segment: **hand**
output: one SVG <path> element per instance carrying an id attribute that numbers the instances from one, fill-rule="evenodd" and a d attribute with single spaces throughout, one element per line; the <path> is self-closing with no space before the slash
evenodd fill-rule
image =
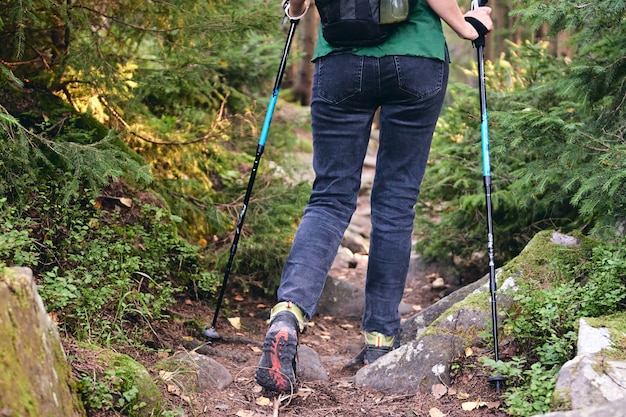
<path id="1" fill-rule="evenodd" d="M 489 7 L 479 7 L 466 13 L 465 13 L 464 17 L 474 18 L 480 22 L 485 28 L 488 32 L 492 31 L 493 27 L 493 23 L 490 16 L 492 9 Z M 476 28 L 472 25 L 468 23 L 472 30 L 466 30 L 463 34 L 459 33 L 459 35 L 466 39 L 471 40 L 475 40 L 479 38 L 482 34 L 478 32 Z"/>
<path id="2" fill-rule="evenodd" d="M 288 17 L 292 18 L 295 17 L 301 17 L 305 14 L 308 9 L 310 5 L 310 0 L 283 0 L 282 3 L 283 8 L 285 7 L 285 3 L 289 2 L 289 9 L 287 12 Z"/>

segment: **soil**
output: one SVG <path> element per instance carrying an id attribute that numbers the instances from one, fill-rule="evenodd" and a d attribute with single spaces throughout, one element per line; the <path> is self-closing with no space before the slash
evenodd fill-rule
<path id="1" fill-rule="evenodd" d="M 196 301 L 182 296 L 171 309 L 172 320 L 153 325 L 155 344 L 169 348 L 170 353 L 193 350 L 207 354 L 229 370 L 235 381 L 226 389 L 200 393 L 182 392 L 170 384 L 160 384 L 170 410 L 183 409 L 185 416 L 225 416 L 248 417 L 275 416 L 340 417 L 368 416 L 409 417 L 416 416 L 439 417 L 506 416 L 500 396 L 488 381 L 488 376 L 481 369 L 479 357 L 490 353 L 476 346 L 468 356 L 459 357 L 452 383 L 449 387 L 439 386 L 431 392 L 405 395 L 390 394 L 354 385 L 354 370 L 341 369 L 362 347 L 362 336 L 359 321 L 327 316 L 315 316 L 301 337 L 301 343 L 314 349 L 319 355 L 328 374 L 328 381 L 298 381 L 298 392 L 292 395 L 276 397 L 263 390 L 254 380 L 255 367 L 258 363 L 270 309 L 274 300 L 232 287 L 226 294 L 228 305 L 223 308 L 216 327 L 221 338 L 207 345 L 196 323 L 211 323 L 214 310 L 206 301 Z M 424 308 L 439 299 L 438 291 L 429 290 L 430 278 L 425 276 L 422 283 L 413 282 L 414 291 L 407 291 L 403 302 Z M 125 350 L 128 354 L 149 368 L 164 355 L 141 350 Z M 88 357 L 82 357 L 77 347 L 68 342 L 65 347 L 69 355 L 75 358 L 73 364 L 75 370 L 86 371 L 90 366 Z M 115 411 L 100 411 L 89 415 L 99 417 L 121 416 Z M 240 327 L 236 329 L 226 317 L 239 319 Z M 346 275 L 356 273 L 354 269 Z"/>

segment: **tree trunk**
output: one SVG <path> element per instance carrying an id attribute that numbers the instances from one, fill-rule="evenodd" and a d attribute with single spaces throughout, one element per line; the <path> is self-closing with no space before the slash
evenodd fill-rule
<path id="1" fill-rule="evenodd" d="M 300 38 L 301 46 L 299 49 L 303 54 L 298 64 L 297 76 L 295 77 L 293 89 L 294 97 L 300 104 L 305 105 L 310 104 L 314 65 L 311 61 L 314 51 L 317 39 L 319 22 L 320 18 L 316 8 L 312 4 L 310 10 L 300 22 Z"/>

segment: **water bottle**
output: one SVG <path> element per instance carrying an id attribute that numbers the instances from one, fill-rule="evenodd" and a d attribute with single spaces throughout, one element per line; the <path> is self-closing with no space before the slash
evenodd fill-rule
<path id="1" fill-rule="evenodd" d="M 388 24 L 400 22 L 404 21 L 408 19 L 409 11 L 409 0 L 381 0 L 380 5 L 380 24 Z"/>

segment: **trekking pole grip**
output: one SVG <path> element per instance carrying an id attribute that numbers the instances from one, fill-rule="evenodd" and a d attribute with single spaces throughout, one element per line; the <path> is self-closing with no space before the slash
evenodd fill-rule
<path id="1" fill-rule="evenodd" d="M 479 36 L 478 38 L 472 41 L 474 47 L 485 47 L 485 37 L 489 30 L 477 19 L 473 17 L 465 17 L 465 20 L 472 25 L 477 32 Z M 471 10 L 487 5 L 488 0 L 472 0 L 471 5 Z"/>

